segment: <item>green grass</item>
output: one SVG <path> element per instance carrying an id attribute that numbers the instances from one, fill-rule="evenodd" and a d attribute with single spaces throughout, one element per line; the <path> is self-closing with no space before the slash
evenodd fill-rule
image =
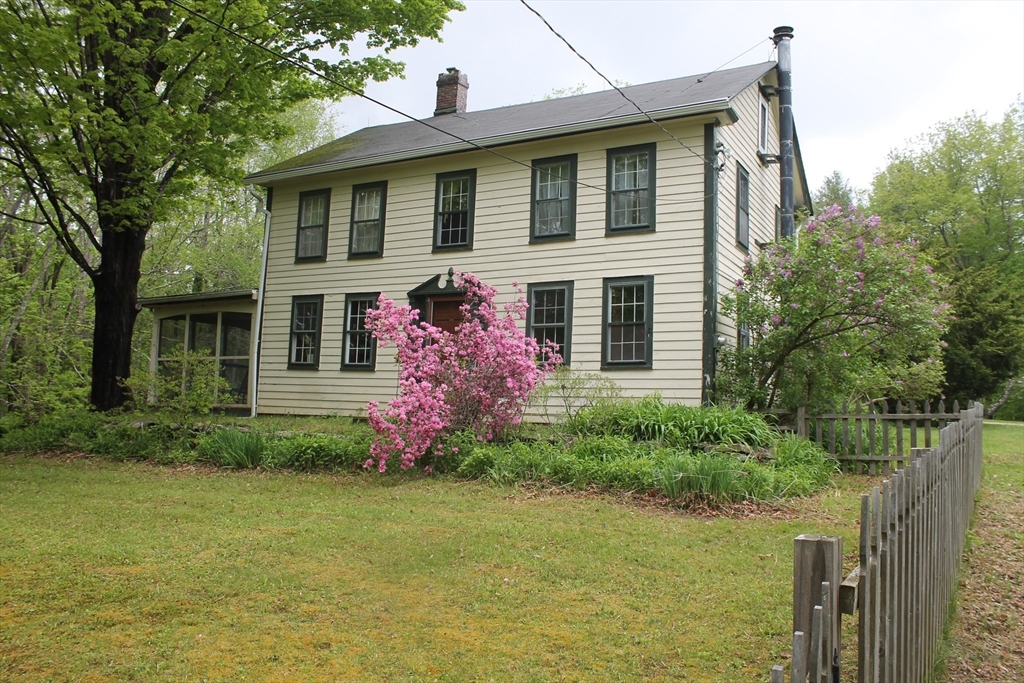
<path id="1" fill-rule="evenodd" d="M 0 462 L 0 680 L 37 681 L 245 681 L 685 680 L 704 681 L 763 680 L 790 648 L 792 538 L 801 533 L 842 534 L 849 570 L 856 552 L 859 495 L 882 477 L 843 476 L 825 493 L 795 502 L 791 515 L 706 519 L 633 504 L 623 498 L 514 489 L 412 473 L 387 477 L 179 468 L 87 458 L 67 460 L 2 455 Z M 1021 428 L 995 429 L 986 425 L 986 451 L 1020 453 Z M 986 479 L 1009 477 L 1020 490 L 1019 456 L 986 468 Z"/>
<path id="2" fill-rule="evenodd" d="M 352 681 L 489 680 L 750 680 L 762 677 L 788 646 L 790 553 L 793 535 L 815 529 L 805 521 L 698 519 L 621 504 L 609 497 L 535 494 L 445 478 L 354 476 L 188 470 L 86 459 L 67 461 L 8 456 L 0 459 L 0 680 L 348 680 Z"/>

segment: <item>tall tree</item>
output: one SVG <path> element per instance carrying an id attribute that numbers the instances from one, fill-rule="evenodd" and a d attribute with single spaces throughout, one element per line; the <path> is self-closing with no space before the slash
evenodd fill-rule
<path id="1" fill-rule="evenodd" d="M 955 319 L 944 336 L 946 373 L 944 390 L 947 395 L 963 400 L 1002 394 L 1001 388 L 1024 371 L 1024 250 L 1024 102 L 1019 101 L 998 121 L 990 123 L 975 113 L 938 125 L 910 148 L 891 153 L 887 168 L 875 177 L 871 197 L 871 209 L 883 217 L 885 224 L 919 243 L 951 279 Z"/>
<path id="2" fill-rule="evenodd" d="M 853 186 L 849 182 L 840 171 L 836 170 L 825 178 L 820 188 L 813 193 L 813 204 L 821 210 L 837 204 L 844 209 L 854 205 L 860 207 L 863 203 L 864 193 Z"/>
<path id="3" fill-rule="evenodd" d="M 178 201 L 196 190 L 199 178 L 239 178 L 242 158 L 259 140 L 279 138 L 288 131 L 276 115 L 288 107 L 309 98 L 339 98 L 348 92 L 334 83 L 314 78 L 261 48 L 308 63 L 346 87 L 360 90 L 368 80 L 383 80 L 401 73 L 404 65 L 383 55 L 398 47 L 415 45 L 421 37 L 437 38 L 449 12 L 463 7 L 455 0 L 320 0 L 306 4 L 277 0 L 137 0 L 117 3 L 98 0 L 6 0 L 0 11 L 0 159 L 17 170 L 47 226 L 62 247 L 91 280 L 95 301 L 91 401 L 101 411 L 119 406 L 126 398 L 122 382 L 130 374 L 132 332 L 137 313 L 137 290 L 149 228 L 166 217 Z M 346 56 L 357 37 L 378 54 L 356 60 Z"/>

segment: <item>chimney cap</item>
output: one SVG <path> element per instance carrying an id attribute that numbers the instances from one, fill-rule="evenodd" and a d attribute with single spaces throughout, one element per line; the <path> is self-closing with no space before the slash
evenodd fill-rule
<path id="1" fill-rule="evenodd" d="M 782 39 L 791 39 L 794 37 L 793 28 L 790 26 L 779 26 L 774 29 L 773 42 L 777 45 Z"/>

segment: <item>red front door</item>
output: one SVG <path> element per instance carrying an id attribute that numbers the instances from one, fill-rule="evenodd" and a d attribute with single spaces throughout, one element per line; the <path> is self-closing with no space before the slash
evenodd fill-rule
<path id="1" fill-rule="evenodd" d="M 429 318 L 428 322 L 432 325 L 450 333 L 454 334 L 463 320 L 462 313 L 460 309 L 464 302 L 464 297 L 460 295 L 452 296 L 432 297 L 429 302 Z"/>

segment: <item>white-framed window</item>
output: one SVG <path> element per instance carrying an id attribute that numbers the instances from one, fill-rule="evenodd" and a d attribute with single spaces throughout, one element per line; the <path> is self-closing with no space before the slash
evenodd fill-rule
<path id="1" fill-rule="evenodd" d="M 641 367 L 650 368 L 653 364 L 653 276 L 606 278 L 604 284 L 602 369 Z"/>
<path id="2" fill-rule="evenodd" d="M 749 174 L 742 165 L 737 164 L 736 216 L 736 240 L 738 245 L 745 249 L 749 249 L 749 223 L 750 219 L 749 204 Z"/>
<path id="3" fill-rule="evenodd" d="M 346 294 L 344 335 L 342 361 L 342 369 L 352 369 L 371 370 L 375 369 L 376 347 L 377 345 L 372 333 L 365 327 L 367 312 L 375 308 L 379 293 Z"/>
<path id="4" fill-rule="evenodd" d="M 654 231 L 655 227 L 655 190 L 656 144 L 611 149 L 607 151 L 608 179 L 606 233 Z"/>
<path id="5" fill-rule="evenodd" d="M 323 309 L 323 295 L 293 296 L 292 306 L 291 327 L 289 350 L 289 360 L 288 367 L 292 369 L 318 369 Z"/>
<path id="6" fill-rule="evenodd" d="M 301 261 L 326 260 L 330 195 L 330 189 L 319 190 L 299 193 L 299 203 L 295 261 Z"/>
<path id="7" fill-rule="evenodd" d="M 435 208 L 436 206 L 434 250 L 465 249 L 472 249 L 474 202 L 476 173 L 475 169 L 450 173 L 438 174 L 437 179 Z"/>
<path id="8" fill-rule="evenodd" d="M 531 241 L 538 241 L 547 239 L 570 238 L 575 235 L 575 214 L 577 154 L 566 156 L 532 161 L 533 171 L 531 217 Z"/>
<path id="9" fill-rule="evenodd" d="M 571 348 L 572 310 L 574 281 L 561 281 L 531 284 L 528 285 L 527 334 L 535 339 L 543 349 L 548 341 L 556 344 L 564 365 L 570 365 Z"/>
<path id="10" fill-rule="evenodd" d="M 383 251 L 387 182 L 373 183 L 353 186 L 349 247 L 349 258 L 383 256 Z"/>
<path id="11" fill-rule="evenodd" d="M 764 97 L 760 95 L 759 99 L 758 118 L 758 151 L 764 154 L 769 154 L 770 124 L 770 105 Z"/>

